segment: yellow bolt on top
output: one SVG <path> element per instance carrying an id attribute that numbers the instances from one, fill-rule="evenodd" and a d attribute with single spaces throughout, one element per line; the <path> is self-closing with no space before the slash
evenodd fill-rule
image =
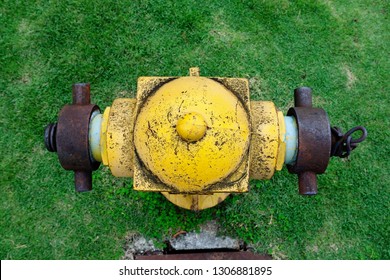
<path id="1" fill-rule="evenodd" d="M 199 67 L 191 67 L 189 70 L 190 76 L 191 76 L 195 77 L 200 76 L 200 71 Z"/>
<path id="2" fill-rule="evenodd" d="M 196 113 L 188 113 L 178 120 L 176 127 L 176 129 L 179 135 L 183 140 L 192 143 L 190 142 L 195 142 L 201 139 L 205 134 L 207 129 L 207 125 L 204 119 L 200 114 Z"/>

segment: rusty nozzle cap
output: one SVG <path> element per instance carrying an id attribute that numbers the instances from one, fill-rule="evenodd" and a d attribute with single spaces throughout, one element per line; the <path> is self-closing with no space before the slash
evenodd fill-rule
<path id="1" fill-rule="evenodd" d="M 294 117 L 297 123 L 298 131 L 298 151 L 295 163 L 291 165 L 287 165 L 289 172 L 298 175 L 299 193 L 303 195 L 315 195 L 317 192 L 317 181 L 316 174 L 320 174 L 325 172 L 329 161 L 331 149 L 331 136 L 330 125 L 327 114 L 323 109 L 317 108 L 312 108 L 312 98 L 311 89 L 307 87 L 301 87 L 294 90 L 294 99 L 295 107 L 289 109 L 287 115 Z"/>
<path id="2" fill-rule="evenodd" d="M 53 152 L 57 152 L 58 158 L 61 165 L 65 170 L 72 170 L 75 174 L 75 185 L 76 191 L 81 192 L 92 190 L 92 171 L 96 170 L 101 163 L 96 161 L 90 156 L 89 131 L 90 120 L 92 115 L 95 111 L 100 111 L 99 107 L 90 103 L 90 85 L 86 83 L 73 84 L 73 90 L 72 94 L 73 102 L 69 105 L 65 105 L 59 113 L 58 122 L 49 124 L 46 126 L 44 134 L 44 142 L 48 151 Z"/>

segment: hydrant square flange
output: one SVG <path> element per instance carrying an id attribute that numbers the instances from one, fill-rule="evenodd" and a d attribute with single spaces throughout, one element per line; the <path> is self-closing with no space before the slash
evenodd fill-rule
<path id="1" fill-rule="evenodd" d="M 227 193 L 239 193 L 248 191 L 249 181 L 249 152 L 250 132 L 248 135 L 248 145 L 244 147 L 244 151 L 240 156 L 239 161 L 235 168 L 226 176 L 220 180 L 212 183 L 206 186 L 199 187 L 195 185 L 187 184 L 186 189 L 184 190 L 166 182 L 164 182 L 152 171 L 153 167 L 144 162 L 140 157 L 139 152 L 135 146 L 134 179 L 134 189 L 140 191 L 147 191 L 177 193 L 198 194 Z M 249 131 L 251 130 L 249 84 L 247 79 L 237 78 L 220 78 L 205 78 L 217 83 L 222 86 L 225 90 L 231 92 L 235 97 L 238 102 L 245 112 L 245 117 L 247 120 Z M 137 92 L 137 102 L 135 112 L 135 123 L 138 123 L 138 117 L 142 109 L 148 105 L 149 99 L 152 96 L 161 88 L 179 77 L 141 77 L 138 79 Z M 175 107 L 167 107 L 166 118 L 170 118 L 171 110 L 176 110 L 175 114 L 183 115 L 187 114 L 185 105 L 179 104 Z M 171 141 L 170 145 L 174 146 L 176 142 L 183 142 L 173 138 L 179 136 L 175 134 L 172 138 L 159 139 L 159 143 L 166 141 Z M 150 137 L 158 137 L 158 132 L 151 129 L 159 125 L 154 122 L 153 124 L 148 124 L 150 129 Z M 187 152 L 199 143 L 187 143 L 187 148 L 182 151 Z M 177 158 L 181 156 L 181 152 L 179 149 L 173 152 Z M 164 110 L 163 106 L 168 102 L 163 102 L 160 110 Z M 200 92 L 207 92 L 207 89 L 201 89 Z M 233 115 L 230 121 L 234 121 L 235 116 Z M 217 106 L 220 104 L 210 104 L 210 106 Z M 169 91 L 166 96 L 170 99 Z M 215 170 L 216 174 L 221 170 Z M 217 146 L 218 142 L 216 139 L 215 143 Z M 205 98 L 205 102 L 210 102 Z M 161 166 L 162 170 L 164 170 L 164 166 Z M 165 136 L 170 133 L 164 133 Z M 214 113 L 210 112 L 211 116 Z M 150 145 L 150 140 L 147 144 Z"/>

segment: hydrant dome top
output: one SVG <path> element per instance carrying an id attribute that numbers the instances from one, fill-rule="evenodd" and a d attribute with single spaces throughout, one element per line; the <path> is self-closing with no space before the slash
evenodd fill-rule
<path id="1" fill-rule="evenodd" d="M 249 148 L 250 132 L 250 122 L 248 112 L 244 105 L 234 93 L 218 82 L 208 78 L 194 76 L 177 78 L 164 84 L 148 97 L 141 106 L 134 126 L 134 142 L 137 155 L 147 169 L 162 182 L 171 187 L 173 192 L 193 193 L 201 191 L 224 179 L 238 168 Z"/>

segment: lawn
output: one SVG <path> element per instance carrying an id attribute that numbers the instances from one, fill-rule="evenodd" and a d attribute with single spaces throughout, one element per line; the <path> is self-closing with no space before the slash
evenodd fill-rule
<path id="1" fill-rule="evenodd" d="M 389 144 L 390 129 L 389 66 L 390 30 L 388 1 L 333 1 L 329 0 L 315 1 L 241 1 L 237 0 L 215 1 L 130 1 L 27 1 L 4 1 L 0 2 L 0 107 L 3 115 L 0 120 L 0 187 L 0 259 L 121 259 L 124 253 L 123 248 L 127 236 L 139 233 L 160 243 L 166 238 L 180 230 L 191 230 L 208 220 L 216 219 L 225 233 L 248 242 L 259 252 L 271 253 L 274 258 L 289 259 L 390 259 L 390 215 Z M 87 193 L 74 193 L 73 174 L 62 169 L 55 154 L 46 151 L 43 141 L 43 130 L 47 123 L 56 121 L 58 112 L 64 104 L 71 102 L 71 85 L 77 82 L 91 82 L 92 101 L 105 109 L 117 97 L 135 97 L 137 76 L 188 76 L 188 67 L 200 66 L 202 76 L 240 77 L 249 78 L 252 100 L 270 100 L 285 112 L 293 105 L 293 88 L 302 85 L 313 87 L 314 104 L 326 110 L 332 123 L 346 130 L 357 125 L 365 125 L 369 136 L 348 159 L 333 158 L 325 174 L 319 176 L 319 195 L 312 197 L 298 196 L 297 177 L 284 170 L 268 181 L 252 181 L 250 193 L 231 196 L 217 207 L 199 212 L 193 212 L 177 208 L 157 193 L 140 193 L 132 190 L 132 180 L 114 178 L 106 167 L 101 167 L 94 174 L 94 191 Z"/>

